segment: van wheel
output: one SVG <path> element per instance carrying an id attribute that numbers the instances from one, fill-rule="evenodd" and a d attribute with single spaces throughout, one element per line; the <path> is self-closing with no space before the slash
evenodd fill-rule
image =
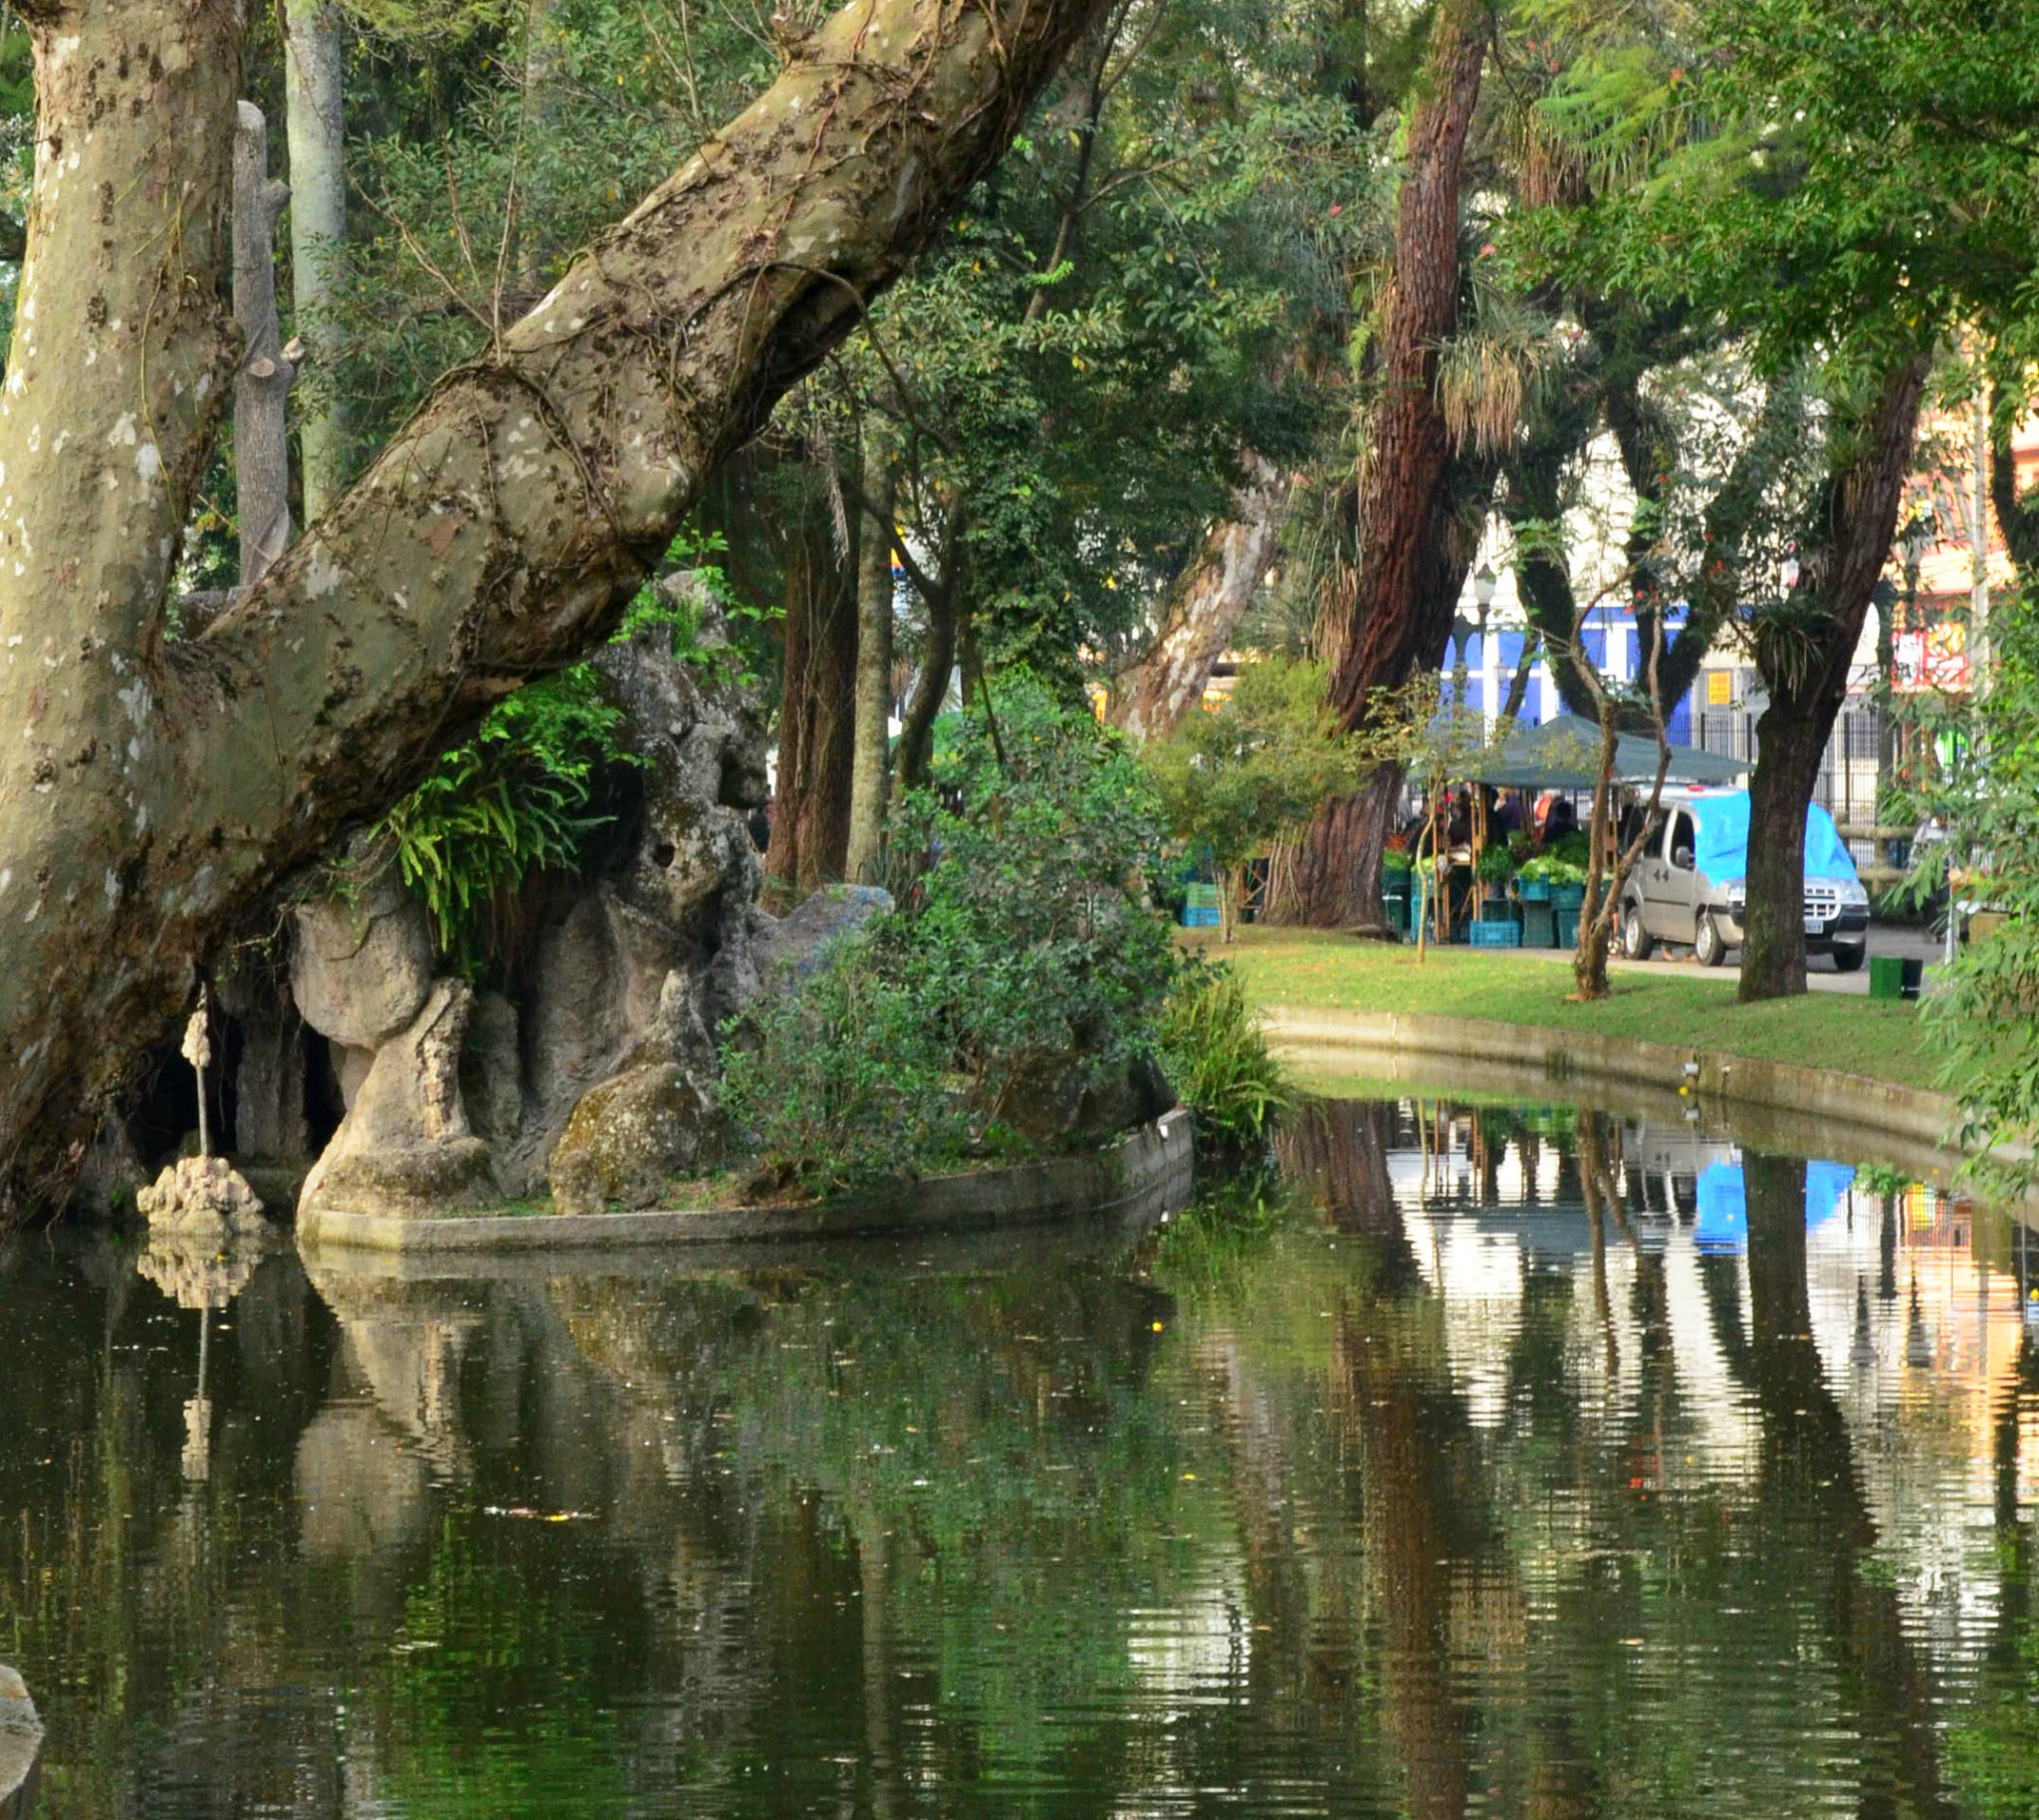
<path id="1" fill-rule="evenodd" d="M 1643 961 L 1648 959 L 1653 949 L 1653 939 L 1643 925 L 1641 905 L 1630 900 L 1622 905 L 1620 915 L 1620 937 L 1622 954 L 1631 961 Z"/>
<path id="2" fill-rule="evenodd" d="M 1726 946 L 1711 915 L 1702 912 L 1698 922 L 1694 946 L 1695 958 L 1705 967 L 1718 967 L 1725 960 Z"/>
<path id="3" fill-rule="evenodd" d="M 1830 951 L 1835 971 L 1841 973 L 1851 973 L 1859 970 L 1863 965 L 1866 955 L 1866 943 L 1858 946 L 1835 945 Z"/>

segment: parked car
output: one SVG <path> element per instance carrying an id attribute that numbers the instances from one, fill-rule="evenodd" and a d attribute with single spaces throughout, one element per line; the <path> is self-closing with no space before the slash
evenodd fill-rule
<path id="1" fill-rule="evenodd" d="M 1646 959 L 1657 943 L 1690 944 L 1702 965 L 1717 966 L 1742 943 L 1750 811 L 1748 793 L 1690 789 L 1664 792 L 1665 826 L 1626 880 L 1619 915 L 1622 952 L 1631 959 Z M 1868 898 L 1850 854 L 1826 809 L 1811 805 L 1804 833 L 1804 926 L 1808 953 L 1829 955 L 1838 972 L 1858 970 L 1866 956 L 1869 919 Z"/>

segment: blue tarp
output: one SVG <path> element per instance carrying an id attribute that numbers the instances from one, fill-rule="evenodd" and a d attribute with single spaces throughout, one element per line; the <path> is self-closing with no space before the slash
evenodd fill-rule
<path id="1" fill-rule="evenodd" d="M 1805 1197 L 1807 1231 L 1815 1231 L 1834 1215 L 1843 1195 L 1853 1183 L 1856 1172 L 1854 1167 L 1828 1161 L 1813 1160 L 1807 1162 Z"/>
<path id="2" fill-rule="evenodd" d="M 1698 1217 L 1694 1233 L 1695 1244 L 1702 1251 L 1744 1252 L 1747 1245 L 1746 1186 L 1741 1163 L 1718 1160 L 1707 1165 L 1697 1181 Z M 1855 1168 L 1830 1161 L 1814 1160 L 1806 1162 L 1804 1197 L 1807 1232 L 1815 1231 L 1833 1216 L 1855 1178 Z"/>
<path id="3" fill-rule="evenodd" d="M 1739 1162 L 1713 1161 L 1701 1172 L 1697 1183 L 1698 1218 L 1694 1235 L 1696 1245 L 1702 1250 L 1740 1252 L 1746 1250 L 1746 1199 L 1743 1169 Z"/>
<path id="4" fill-rule="evenodd" d="M 1686 803 L 1698 822 L 1696 865 L 1714 884 L 1727 884 L 1746 878 L 1750 801 L 1747 792 L 1720 792 L 1695 796 Z M 1810 804 L 1804 838 L 1804 873 L 1807 878 L 1856 881 L 1855 863 L 1826 809 Z"/>

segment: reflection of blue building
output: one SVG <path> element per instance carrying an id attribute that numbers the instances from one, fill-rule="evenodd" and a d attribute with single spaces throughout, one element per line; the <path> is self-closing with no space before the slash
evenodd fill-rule
<path id="1" fill-rule="evenodd" d="M 1746 1189 L 1743 1168 L 1739 1161 L 1715 1160 L 1702 1171 L 1697 1183 L 1698 1215 L 1694 1233 L 1695 1242 L 1700 1250 L 1740 1254 L 1747 1247 Z M 1816 1159 L 1805 1164 L 1804 1202 L 1807 1232 L 1816 1231 L 1833 1217 L 1855 1176 L 1854 1167 Z"/>

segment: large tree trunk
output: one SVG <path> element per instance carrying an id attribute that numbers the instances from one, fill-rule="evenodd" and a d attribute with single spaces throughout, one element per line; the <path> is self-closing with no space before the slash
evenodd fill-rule
<path id="1" fill-rule="evenodd" d="M 863 491 L 872 509 L 864 514 L 860 532 L 857 594 L 854 745 L 846 875 L 855 882 L 877 883 L 882 869 L 888 775 L 894 600 L 891 544 L 897 481 L 889 440 L 873 421 L 866 429 L 863 447 Z"/>
<path id="2" fill-rule="evenodd" d="M 1358 574 L 1345 624 L 1334 628 L 1337 651 L 1329 698 L 1348 730 L 1365 722 L 1380 691 L 1394 690 L 1442 659 L 1475 540 L 1467 525 L 1470 492 L 1483 505 L 1492 484 L 1492 462 L 1461 460 L 1435 387 L 1440 346 L 1458 327 L 1459 237 L 1465 146 L 1480 86 L 1488 26 L 1487 12 L 1470 0 L 1455 0 L 1436 17 L 1427 62 L 1428 88 L 1410 123 L 1398 208 L 1392 282 L 1380 335 L 1379 399 L 1373 413 L 1368 471 L 1357 514 Z M 1330 926 L 1383 926 L 1379 857 L 1386 782 L 1378 780 L 1360 799 L 1327 804 L 1298 845 L 1288 893 L 1270 894 L 1269 920 Z"/>
<path id="3" fill-rule="evenodd" d="M 775 899 L 789 902 L 844 877 L 850 825 L 857 673 L 857 565 L 835 547 L 833 527 L 824 514 L 815 514 L 796 530 L 789 545 L 785 565 L 784 666 L 776 802 L 766 862 L 767 887 Z"/>
<path id="4" fill-rule="evenodd" d="M 293 0 L 286 10 L 285 89 L 290 175 L 294 319 L 298 336 L 312 351 L 313 379 L 309 405 L 300 415 L 299 438 L 304 516 L 308 522 L 318 519 L 343 486 L 346 461 L 344 419 L 333 361 L 333 316 L 337 295 L 337 273 L 345 227 L 341 45 L 340 8 L 323 0 Z"/>
<path id="5" fill-rule="evenodd" d="M 0 914 L 11 963 L 0 980 L 0 1158 L 17 1193 L 82 1157 L 103 1097 L 188 1001 L 197 967 L 291 870 L 330 851 L 342 828 L 387 806 L 493 702 L 603 638 L 719 463 L 748 439 L 786 387 L 816 364 L 1002 152 L 1042 84 L 1093 14 L 1095 0 L 999 0 L 960 10 L 921 0 L 862 0 L 827 22 L 757 102 L 608 233 L 486 355 L 446 376 L 383 455 L 248 595 L 188 643 L 165 641 L 168 581 L 234 365 L 222 291 L 239 49 L 232 8 L 166 14 L 156 0 L 30 0 L 39 97 L 36 179 L 0 444 L 13 505 L 0 529 L 0 558 L 20 568 L 0 607 Z"/>
<path id="6" fill-rule="evenodd" d="M 1145 656 L 1117 679 L 1112 706 L 1112 721 L 1137 739 L 1166 737 L 1200 703 L 1205 685 L 1253 597 L 1273 557 L 1287 513 L 1288 480 L 1263 458 L 1249 451 L 1245 461 L 1251 481 L 1237 494 L 1233 517 L 1216 525 L 1171 589 L 1155 640 Z"/>
<path id="7" fill-rule="evenodd" d="M 1899 501 L 1908 472 L 1926 364 L 1922 355 L 1889 374 L 1875 403 L 1847 444 L 1814 505 L 1801 583 L 1815 608 L 1809 618 L 1759 624 L 1755 652 L 1770 698 L 1757 724 L 1757 758 L 1751 779 L 1750 832 L 1739 997 L 1743 1003 L 1805 992 L 1803 832 L 1823 754 L 1843 702 L 1864 619 L 1892 546 Z"/>

